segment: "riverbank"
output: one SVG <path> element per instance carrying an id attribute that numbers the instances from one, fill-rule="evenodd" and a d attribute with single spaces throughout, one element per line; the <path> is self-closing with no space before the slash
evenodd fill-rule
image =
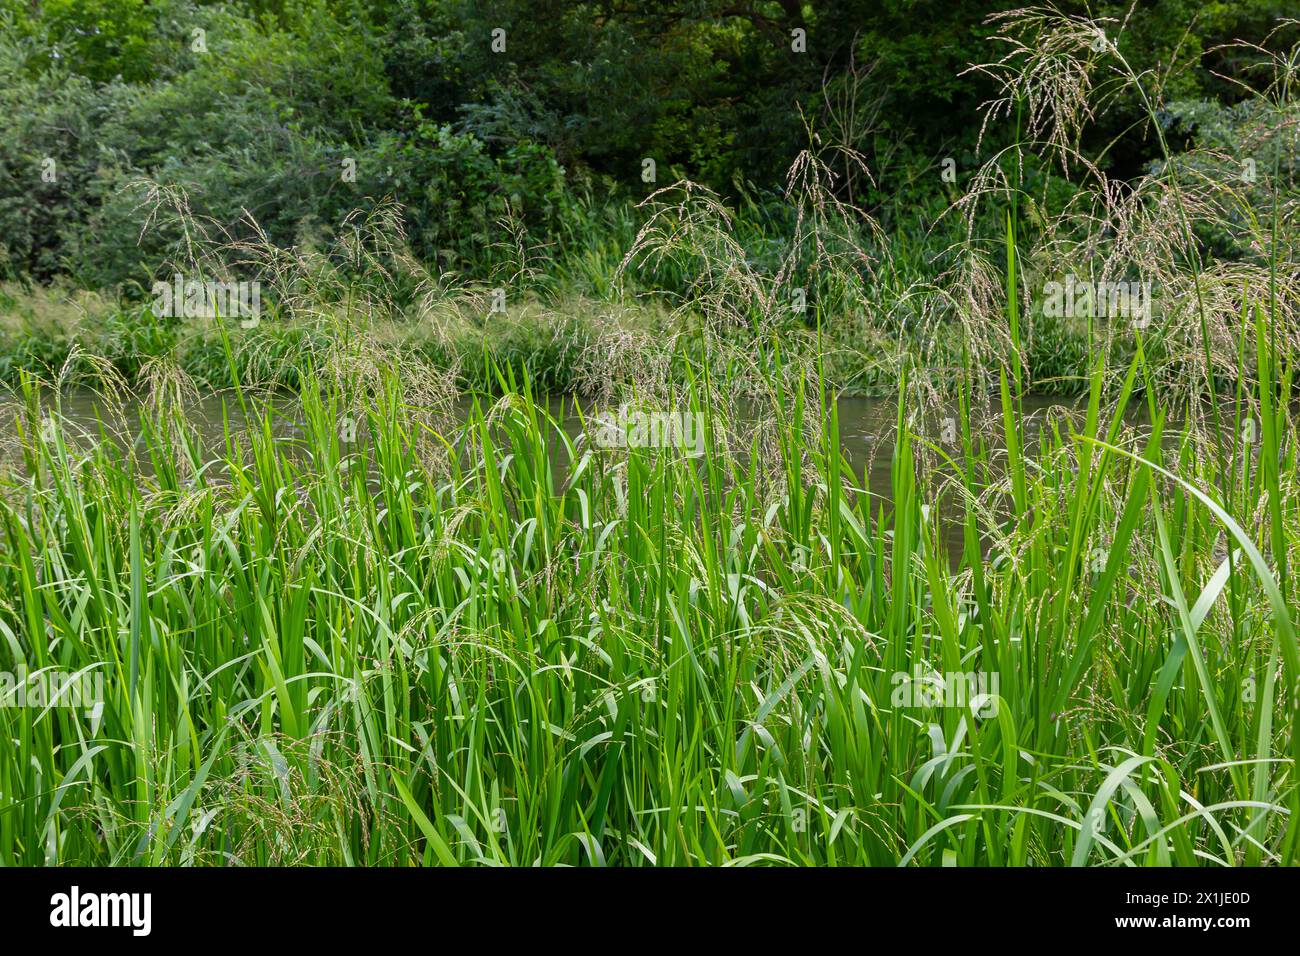
<path id="1" fill-rule="evenodd" d="M 321 373 L 341 339 L 364 338 L 363 350 L 419 359 L 454 375 L 462 390 L 500 391 L 492 366 L 529 378 L 540 392 L 597 395 L 609 389 L 609 380 L 641 369 L 685 383 L 687 365 L 710 364 L 718 374 L 731 362 L 776 342 L 789 357 L 820 366 L 826 384 L 846 397 L 895 397 L 904 372 L 943 386 L 963 362 L 958 325 L 948 335 L 936 330 L 925 348 L 849 315 L 815 318 L 799 315 L 759 328 L 715 328 L 700 313 L 676 312 L 649 295 L 603 300 L 576 294 L 555 297 L 521 296 L 494 310 L 490 290 L 474 290 L 401 315 L 388 308 L 372 312 L 339 302 L 264 314 L 258 321 L 158 317 L 147 304 L 129 302 L 114 293 L 0 283 L 0 385 L 15 387 L 26 373 L 53 384 L 86 363 L 110 365 L 128 386 L 146 388 L 149 370 L 162 363 L 183 373 L 200 389 L 222 389 L 231 385 L 227 349 L 243 384 L 295 390 L 310 373 Z M 1086 391 L 1090 373 L 1088 325 L 1040 317 L 1026 340 L 1026 368 L 1033 371 L 1033 392 L 1074 397 Z M 1002 362 L 971 370 L 993 382 Z M 1124 361 L 1132 343 L 1116 349 L 1115 361 Z"/>

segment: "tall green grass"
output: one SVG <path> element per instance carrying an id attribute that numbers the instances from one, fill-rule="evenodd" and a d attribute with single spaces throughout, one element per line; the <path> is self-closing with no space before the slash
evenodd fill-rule
<path id="1" fill-rule="evenodd" d="M 103 673 L 103 708 L 0 707 L 0 864 L 17 864 L 1222 865 L 1296 862 L 1294 553 L 1300 540 L 1291 370 L 1270 351 L 1266 318 L 1256 313 L 1258 447 L 1239 450 L 1226 477 L 1196 432 L 1171 428 L 1148 390 L 1149 430 L 1123 424 L 1147 372 L 1140 352 L 1116 393 L 1098 366 L 1086 410 L 1075 423 L 1055 421 L 1029 453 L 1016 362 L 1004 379 L 1000 441 L 978 426 L 975 395 L 963 390 L 956 452 L 927 433 L 904 385 L 892 455 L 892 501 L 873 499 L 842 452 L 834 401 L 820 378 L 784 375 L 779 349 L 763 359 L 772 438 L 736 451 L 716 396 L 740 389 L 704 366 L 680 393 L 678 409 L 703 416 L 706 450 L 695 459 L 674 448 L 603 449 L 573 438 L 529 385 L 502 373 L 499 398 L 481 398 L 462 423 L 441 430 L 405 401 L 401 368 L 361 397 L 315 379 L 303 389 L 298 432 L 288 435 L 276 405 L 233 390 L 243 421 L 213 448 L 174 406 L 146 412 L 132 441 L 103 428 L 89 443 L 61 427 L 56 400 L 29 383 L 19 427 L 22 462 L 7 478 L 0 508 L 0 661 L 9 670 Z M 918 668 L 995 677 L 995 697 L 945 707 L 899 703 L 899 676 Z M 942 523 L 960 521 L 964 544 L 955 560 L 943 546 Z M 362 404 L 355 440 L 345 426 Z"/>

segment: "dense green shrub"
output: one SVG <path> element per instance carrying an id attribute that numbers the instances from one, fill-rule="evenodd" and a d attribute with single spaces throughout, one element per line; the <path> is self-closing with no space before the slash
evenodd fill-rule
<path id="1" fill-rule="evenodd" d="M 509 209 L 527 226 L 550 231 L 572 205 L 562 171 L 548 147 L 526 140 L 491 149 L 472 134 L 422 118 L 419 108 L 403 109 L 389 90 L 375 33 L 318 5 L 297 10 L 291 28 L 249 18 L 227 9 L 192 8 L 196 22 L 204 22 L 206 53 L 190 53 L 190 67 L 173 77 L 132 84 L 117 78 L 97 84 L 109 67 L 91 69 L 82 61 L 96 51 L 107 57 L 108 43 L 89 47 L 82 58 L 43 60 L 32 55 L 31 32 L 10 31 L 0 49 L 0 107 L 0 229 L 5 274 L 47 278 L 65 270 L 87 285 L 147 284 L 185 250 L 186 230 L 177 222 L 141 206 L 143 191 L 131 185 L 147 180 L 183 189 L 190 213 L 216 236 L 248 238 L 251 217 L 271 242 L 285 245 L 336 226 L 349 211 L 385 196 L 406 206 L 414 248 L 460 269 L 491 260 L 502 235 L 495 224 Z"/>

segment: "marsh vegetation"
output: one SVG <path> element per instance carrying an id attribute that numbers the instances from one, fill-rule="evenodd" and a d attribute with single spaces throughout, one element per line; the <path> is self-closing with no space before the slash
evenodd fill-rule
<path id="1" fill-rule="evenodd" d="M 775 198 L 730 195 L 684 176 L 635 200 L 583 198 L 587 229 L 546 228 L 505 201 L 489 266 L 465 273 L 420 253 L 403 204 L 381 199 L 342 216 L 331 235 L 286 243 L 245 209 L 235 221 L 205 213 L 178 184 L 143 177 L 125 185 L 159 275 L 262 283 L 256 317 L 162 315 L 151 295 L 11 282 L 6 289 L 0 560 L 0 658 L 28 675 L 103 676 L 101 701 L 71 708 L 55 698 L 0 708 L 0 864 L 1263 865 L 1298 861 L 1300 469 L 1294 360 L 1300 352 L 1295 23 L 1238 48 L 1255 66 L 1244 97 L 1174 144 L 1170 72 L 1130 63 L 1123 39 L 1135 24 L 1032 8 L 991 17 L 998 56 L 972 68 L 991 85 L 978 158 L 953 194 L 914 235 L 865 199 L 879 175 L 845 104 L 870 81 L 855 65 L 827 88 Z M 1116 102 L 1132 102 L 1156 158 L 1134 175 L 1112 176 L 1085 131 Z M 692 439 L 598 439 L 595 417 L 614 409 L 690 423 Z M 888 423 L 845 426 L 846 393 L 887 394 Z"/>

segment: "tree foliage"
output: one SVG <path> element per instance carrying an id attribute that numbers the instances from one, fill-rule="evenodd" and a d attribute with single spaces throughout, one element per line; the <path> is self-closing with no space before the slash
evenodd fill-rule
<path id="1" fill-rule="evenodd" d="M 595 189 L 633 199 L 646 195 L 642 163 L 653 158 L 661 180 L 679 173 L 725 193 L 775 194 L 793 156 L 815 136 L 864 153 L 877 175 L 874 183 L 843 183 L 886 220 L 896 209 L 925 207 L 943 188 L 930 171 L 941 156 L 971 154 L 979 137 L 978 105 L 992 94 L 986 77 L 965 68 L 1000 56 L 986 17 L 1013 4 L 970 0 L 670 0 L 654 4 L 568 0 L 250 0 L 241 4 L 190 0 L 0 0 L 0 270 L 43 278 L 65 270 L 95 284 L 141 281 L 162 250 L 139 242 L 139 216 L 126 185 L 147 178 L 185 186 L 197 211 L 234 230 L 245 210 L 286 243 L 309 227 L 326 229 L 366 197 L 390 196 L 407 209 L 415 251 L 471 266 L 491 247 L 484 226 L 508 209 L 529 227 L 551 233 L 573 224 L 581 196 Z M 1121 49 L 1132 62 L 1161 72 L 1178 98 L 1231 103 L 1242 95 L 1231 81 L 1251 82 L 1250 61 L 1219 46 L 1237 36 L 1263 37 L 1288 5 L 1277 0 L 1157 0 L 1134 7 L 1110 1 L 1061 7 L 1124 26 Z M 1136 104 L 1118 100 L 1091 133 L 1113 168 L 1136 171 L 1155 154 Z M 355 182 L 340 175 L 347 161 L 355 164 Z M 41 178 L 52 160 L 58 176 Z"/>

